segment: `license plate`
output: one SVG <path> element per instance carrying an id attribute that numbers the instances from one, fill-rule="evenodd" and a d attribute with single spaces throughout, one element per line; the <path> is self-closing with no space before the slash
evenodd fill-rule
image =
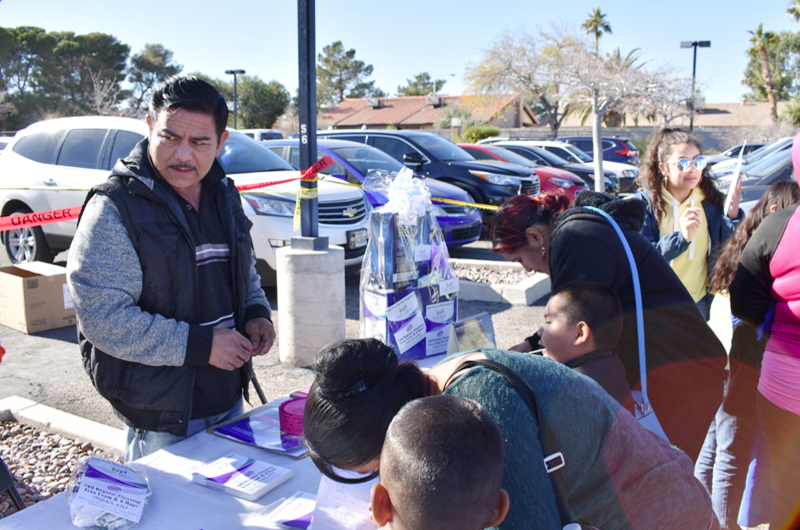
<path id="1" fill-rule="evenodd" d="M 361 230 L 347 232 L 348 244 L 348 249 L 355 249 L 363 247 L 367 245 L 368 239 L 368 232 L 366 228 Z"/>

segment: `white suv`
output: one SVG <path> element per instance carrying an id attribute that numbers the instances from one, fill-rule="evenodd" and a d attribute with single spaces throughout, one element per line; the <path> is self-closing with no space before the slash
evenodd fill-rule
<path id="1" fill-rule="evenodd" d="M 36 123 L 17 133 L 0 158 L 0 216 L 52 210 L 81 206 L 90 188 L 105 181 L 117 159 L 126 157 L 134 146 L 149 134 L 145 122 L 127 118 L 105 117 L 79 117 L 54 119 Z M 293 231 L 293 214 L 299 180 L 287 183 L 241 192 L 243 207 L 253 224 L 251 234 L 263 282 L 272 285 L 276 266 L 275 248 L 287 245 L 292 236 L 300 235 Z M 319 235 L 328 237 L 330 244 L 345 247 L 345 266 L 359 266 L 366 247 L 370 206 L 361 190 L 324 180 L 319 180 Z M 300 174 L 293 167 L 261 145 L 240 133 L 231 131 L 218 159 L 237 185 L 295 178 Z M 1 236 L 11 262 L 51 261 L 56 254 L 68 248 L 76 230 L 76 220 L 69 220 L 37 227 L 7 231 Z"/>

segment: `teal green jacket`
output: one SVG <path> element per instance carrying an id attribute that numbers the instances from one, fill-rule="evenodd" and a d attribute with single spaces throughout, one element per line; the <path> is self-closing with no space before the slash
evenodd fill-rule
<path id="1" fill-rule="evenodd" d="M 513 369 L 530 384 L 566 463 L 563 470 L 570 512 L 574 521 L 606 530 L 676 530 L 717 528 L 709 497 L 702 485 L 693 477 L 693 464 L 686 455 L 641 427 L 631 414 L 623 408 L 594 381 L 550 359 L 536 355 L 496 350 L 484 350 L 486 357 Z M 444 393 L 469 398 L 483 405 L 494 417 L 503 433 L 506 445 L 503 486 L 510 496 L 511 508 L 500 529 L 559 530 L 561 526 L 550 481 L 545 469 L 537 427 L 528 408 L 502 376 L 486 368 L 476 367 L 457 379 L 446 389 Z"/>

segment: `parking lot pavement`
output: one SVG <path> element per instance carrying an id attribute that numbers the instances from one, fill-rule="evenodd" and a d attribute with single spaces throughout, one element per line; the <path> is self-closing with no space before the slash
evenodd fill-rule
<path id="1" fill-rule="evenodd" d="M 17 395 L 66 412 L 116 427 L 121 426 L 109 404 L 97 394 L 83 368 L 74 326 L 28 335 L 0 325 L 0 341 L 7 351 L 0 365 L 0 399 L 13 395 Z M 509 347 L 520 342 L 538 328 L 542 320 L 544 304 L 541 300 L 531 307 L 498 303 L 460 301 L 459 306 L 459 318 L 465 318 L 484 311 L 491 313 L 499 348 Z M 312 379 L 311 370 L 284 365 L 279 362 L 279 341 L 268 354 L 254 359 L 255 372 L 268 401 L 310 383 Z M 346 315 L 346 336 L 353 339 L 359 336 L 359 310 L 358 273 L 346 276 L 346 298 L 344 308 Z M 275 311 L 276 334 L 280 335 L 279 322 L 280 306 L 276 297 L 276 289 L 267 289 L 267 295 Z M 474 255 L 462 257 L 492 256 L 488 248 L 477 245 L 462 252 Z M 56 264 L 64 266 L 68 257 L 66 252 L 56 256 Z M 10 264 L 4 252 L 0 252 L 0 267 Z M 258 399 L 252 391 L 252 405 L 258 405 Z"/>

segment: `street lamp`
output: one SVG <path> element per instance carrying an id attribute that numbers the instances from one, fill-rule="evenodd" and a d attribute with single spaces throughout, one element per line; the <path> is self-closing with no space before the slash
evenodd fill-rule
<path id="1" fill-rule="evenodd" d="M 448 76 L 453 77 L 456 75 L 451 73 L 452 74 L 445 74 L 435 77 L 433 81 L 433 92 L 431 92 L 435 95 L 437 91 L 437 82 L 440 80 L 444 80 L 443 78 Z"/>
<path id="2" fill-rule="evenodd" d="M 712 45 L 710 41 L 681 41 L 680 46 L 682 48 L 693 48 L 693 60 L 692 83 L 690 110 L 690 131 L 693 131 L 693 126 L 695 106 L 695 84 L 697 47 L 708 48 Z"/>
<path id="3" fill-rule="evenodd" d="M 237 74 L 246 74 L 245 70 L 241 69 L 235 69 L 231 70 L 225 70 L 226 74 L 234 76 L 234 129 L 238 129 L 237 120 L 237 110 L 238 106 L 237 89 Z"/>

